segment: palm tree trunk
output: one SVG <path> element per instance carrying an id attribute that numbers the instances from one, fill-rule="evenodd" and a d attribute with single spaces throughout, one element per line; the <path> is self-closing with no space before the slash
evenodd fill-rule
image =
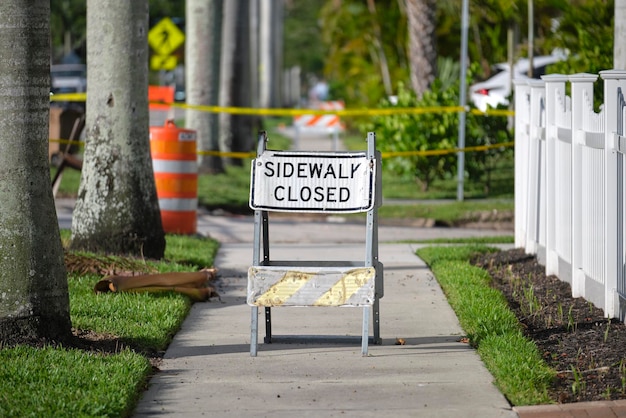
<path id="1" fill-rule="evenodd" d="M 219 45 L 221 37 L 221 6 L 217 0 L 186 0 L 186 29 L 185 56 L 193 59 L 187 59 L 185 64 L 187 104 L 199 106 L 214 106 L 218 105 L 219 73 Z M 193 109 L 186 109 L 186 128 L 197 131 L 198 147 L 201 151 L 219 151 L 218 137 L 219 133 L 218 124 L 218 115 Z M 199 169 L 200 173 L 216 173 L 223 172 L 222 160 L 217 156 L 200 154 L 198 157 Z"/>
<path id="2" fill-rule="evenodd" d="M 152 258 L 162 258 L 166 246 L 158 203 L 149 143 L 148 84 L 148 0 L 121 2 L 114 0 L 87 0 L 88 80 L 86 132 L 83 169 L 72 225 L 72 248 L 90 251 L 141 256 Z"/>
<path id="3" fill-rule="evenodd" d="M 614 6 L 615 10 L 614 23 L 614 63 L 613 68 L 618 69 L 626 70 L 626 0 L 615 0 Z"/>
<path id="4" fill-rule="evenodd" d="M 239 0 L 238 16 L 236 28 L 236 53 L 234 59 L 233 102 L 236 107 L 252 107 L 252 95 L 251 90 L 252 72 L 252 68 L 250 64 L 251 52 L 250 38 L 251 27 L 250 10 L 251 0 Z M 253 130 L 253 126 L 256 125 L 254 116 L 248 115 L 232 115 L 232 121 L 231 125 L 233 135 L 232 146 L 233 151 L 240 152 L 247 152 L 255 149 L 256 141 L 256 136 Z M 242 166 L 243 159 L 232 159 L 231 164 Z"/>
<path id="5" fill-rule="evenodd" d="M 408 21 L 409 39 L 408 52 L 411 76 L 411 84 L 414 91 L 419 98 L 428 89 L 431 82 L 435 79 L 436 73 L 436 64 L 435 35 L 436 23 L 435 19 L 436 5 L 435 0 L 406 0 L 406 5 Z"/>
<path id="6" fill-rule="evenodd" d="M 63 253 L 52 192 L 48 159 L 49 94 L 50 90 L 49 74 L 50 56 L 49 34 L 50 2 L 31 0 L 7 0 L 0 3 L 0 89 L 3 93 L 0 97 L 0 341 L 15 342 L 42 337 L 60 339 L 70 335 L 69 299 Z"/>
<path id="7" fill-rule="evenodd" d="M 224 4 L 222 26 L 222 47 L 221 51 L 220 68 L 219 105 L 223 107 L 228 107 L 233 106 L 234 68 L 236 49 L 236 33 L 239 4 L 239 0 L 230 0 Z M 227 113 L 219 113 L 219 149 L 223 152 L 232 152 L 233 136 L 231 125 L 232 121 L 232 115 Z M 232 160 L 228 157 L 223 157 L 222 161 L 224 165 L 229 165 Z"/>
<path id="8" fill-rule="evenodd" d="M 372 16 L 373 28 L 374 32 L 373 43 L 376 53 L 376 57 L 379 64 L 383 83 L 387 96 L 391 96 L 393 93 L 393 88 L 386 55 L 382 43 L 382 35 L 379 23 L 378 25 L 376 8 L 374 0 L 367 0 L 368 10 Z"/>

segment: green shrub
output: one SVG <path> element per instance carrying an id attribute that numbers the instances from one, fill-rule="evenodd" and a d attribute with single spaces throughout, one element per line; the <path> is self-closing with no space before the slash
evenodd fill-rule
<path id="1" fill-rule="evenodd" d="M 442 80 L 438 78 L 432 84 L 427 92 L 420 98 L 402 84 L 398 86 L 397 104 L 393 104 L 388 100 L 382 100 L 380 108 L 423 108 L 424 112 L 412 114 L 399 114 L 375 116 L 359 124 L 361 132 L 376 131 L 378 148 L 384 152 L 441 151 L 457 149 L 459 133 L 459 112 L 439 111 L 440 107 L 459 107 L 459 81 Z M 397 157 L 385 160 L 384 168 L 400 175 L 414 177 L 421 186 L 422 190 L 426 192 L 434 180 L 456 177 L 457 167 L 457 152 L 445 153 L 437 155 L 418 155 Z M 465 147 L 489 145 L 511 141 L 513 133 L 507 128 L 507 118 L 500 116 L 489 116 L 477 115 L 466 112 Z M 502 159 L 512 158 L 512 150 L 503 148 L 470 153 L 466 153 L 464 177 L 476 181 L 484 175 L 493 171 Z M 489 176 L 487 176 L 485 190 L 490 191 Z"/>

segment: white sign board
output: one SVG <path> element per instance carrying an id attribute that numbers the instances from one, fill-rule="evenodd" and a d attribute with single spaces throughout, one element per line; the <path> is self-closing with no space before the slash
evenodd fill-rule
<path id="1" fill-rule="evenodd" d="M 369 211 L 374 205 L 376 160 L 367 158 L 366 153 L 320 153 L 277 151 L 268 150 L 252 161 L 251 176 L 250 207 L 255 210 L 278 211 L 344 213 Z"/>

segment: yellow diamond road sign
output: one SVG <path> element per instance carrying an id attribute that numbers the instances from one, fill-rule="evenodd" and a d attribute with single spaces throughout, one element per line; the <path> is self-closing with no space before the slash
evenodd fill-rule
<path id="1" fill-rule="evenodd" d="M 173 70 L 177 67 L 178 60 L 176 56 L 168 55 L 162 56 L 164 55 L 153 55 L 150 60 L 150 68 L 155 71 L 160 70 Z"/>
<path id="2" fill-rule="evenodd" d="M 174 24 L 170 18 L 165 17 L 156 24 L 148 33 L 148 43 L 156 53 L 162 56 L 167 56 L 176 50 L 179 46 L 183 44 L 185 37 L 184 33 Z"/>

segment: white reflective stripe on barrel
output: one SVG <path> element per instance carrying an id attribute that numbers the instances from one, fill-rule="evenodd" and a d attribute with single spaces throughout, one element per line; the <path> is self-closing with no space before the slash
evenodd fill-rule
<path id="1" fill-rule="evenodd" d="M 178 135 L 178 140 L 181 141 L 196 141 L 196 132 L 194 131 L 189 131 L 183 130 L 181 129 Z"/>
<path id="2" fill-rule="evenodd" d="M 197 211 L 197 199 L 187 199 L 163 198 L 159 200 L 159 205 L 161 210 L 176 211 Z"/>
<path id="3" fill-rule="evenodd" d="M 153 169 L 155 173 L 182 173 L 197 174 L 197 161 L 166 160 L 159 160 L 155 159 L 153 162 Z"/>

